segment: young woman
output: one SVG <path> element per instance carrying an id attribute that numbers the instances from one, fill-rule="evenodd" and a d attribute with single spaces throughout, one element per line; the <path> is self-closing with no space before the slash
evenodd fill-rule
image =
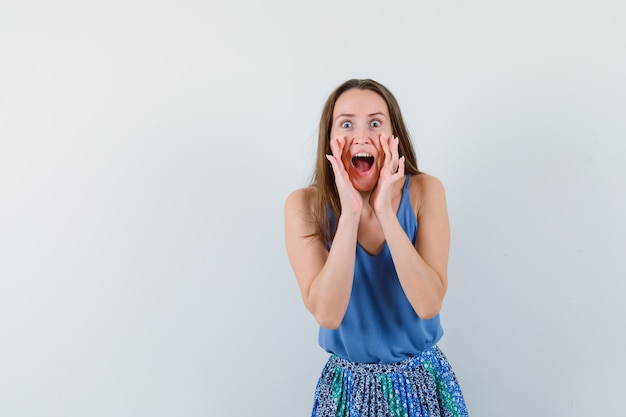
<path id="1" fill-rule="evenodd" d="M 316 169 L 312 186 L 292 192 L 285 203 L 285 237 L 288 256 L 298 282 L 304 304 L 320 325 L 319 344 L 331 354 L 317 384 L 312 415 L 317 417 L 446 416 L 467 416 L 466 405 L 454 373 L 445 357 L 436 345 L 443 335 L 439 314 L 447 285 L 447 269 L 450 235 L 444 189 L 439 180 L 418 170 L 414 151 L 397 102 L 389 90 L 373 80 L 349 80 L 338 87 L 327 100 L 320 121 Z"/>

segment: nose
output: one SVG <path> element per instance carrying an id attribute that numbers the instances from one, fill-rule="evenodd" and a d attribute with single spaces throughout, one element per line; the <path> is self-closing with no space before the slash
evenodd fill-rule
<path id="1" fill-rule="evenodd" d="M 363 128 L 360 128 L 356 130 L 354 139 L 354 143 L 357 144 L 370 144 L 371 140 L 368 135 L 367 129 Z"/>

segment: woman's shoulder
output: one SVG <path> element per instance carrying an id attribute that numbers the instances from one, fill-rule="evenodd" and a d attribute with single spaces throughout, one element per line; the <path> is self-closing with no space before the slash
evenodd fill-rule
<path id="1" fill-rule="evenodd" d="M 310 209 L 313 207 L 315 200 L 317 196 L 317 187 L 313 185 L 303 188 L 297 189 L 291 192 L 287 197 L 285 204 L 285 208 L 288 209 L 290 208 L 302 210 L 303 209 Z"/>
<path id="2" fill-rule="evenodd" d="M 421 210 L 425 205 L 439 201 L 445 200 L 445 190 L 442 182 L 436 177 L 427 173 L 420 173 L 412 176 L 409 188 L 410 195 L 415 209 L 416 214 L 420 214 Z"/>
<path id="3" fill-rule="evenodd" d="M 440 192 L 443 191 L 443 183 L 436 177 L 430 174 L 422 172 L 423 173 L 416 174 L 411 177 L 410 188 L 412 191 L 416 191 L 420 193 Z"/>

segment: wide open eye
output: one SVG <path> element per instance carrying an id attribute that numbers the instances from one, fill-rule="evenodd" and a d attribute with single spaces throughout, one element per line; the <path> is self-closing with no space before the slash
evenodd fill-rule
<path id="1" fill-rule="evenodd" d="M 378 120 L 373 120 L 370 122 L 370 126 L 376 128 L 377 128 L 381 127 L 382 123 Z"/>
<path id="2" fill-rule="evenodd" d="M 352 123 L 349 121 L 344 121 L 341 123 L 341 127 L 347 129 L 352 127 Z"/>

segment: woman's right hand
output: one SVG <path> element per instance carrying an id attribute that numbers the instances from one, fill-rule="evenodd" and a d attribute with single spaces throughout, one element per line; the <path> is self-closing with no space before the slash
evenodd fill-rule
<path id="1" fill-rule="evenodd" d="M 341 207 L 336 229 L 330 249 L 318 235 L 314 214 L 314 209 L 317 203 L 319 190 L 314 187 L 298 190 L 289 195 L 285 205 L 285 238 L 288 255 L 298 282 L 304 304 L 323 328 L 335 329 L 340 326 L 348 306 L 353 283 L 356 254 L 355 250 L 361 213 L 364 203 L 360 193 L 354 187 L 341 158 L 346 142 L 345 138 L 331 140 L 331 154 L 326 156 L 333 169 Z"/>
<path id="2" fill-rule="evenodd" d="M 340 200 L 342 214 L 350 213 L 360 215 L 363 205 L 363 200 L 361 195 L 354 187 L 345 168 L 342 159 L 342 155 L 346 141 L 346 136 L 338 138 L 332 139 L 330 144 L 332 155 L 326 155 L 332 166 L 335 178 L 335 182 L 338 192 Z"/>

